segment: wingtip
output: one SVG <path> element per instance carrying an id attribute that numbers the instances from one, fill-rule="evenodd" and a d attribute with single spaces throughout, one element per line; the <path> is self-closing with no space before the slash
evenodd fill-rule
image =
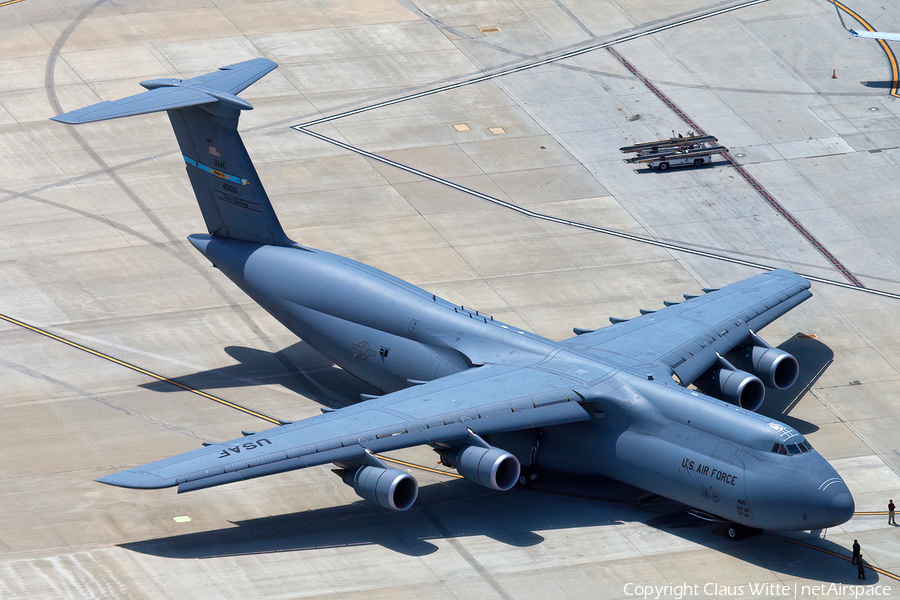
<path id="1" fill-rule="evenodd" d="M 263 74 L 266 74 L 278 67 L 278 63 L 263 57 L 259 57 L 257 58 L 251 59 L 237 63 L 219 67 L 219 70 L 226 71 L 249 68 L 259 68 L 263 67 L 269 69 Z"/>
<path id="2" fill-rule="evenodd" d="M 99 103 L 57 115 L 50 118 L 50 120 L 66 124 L 76 125 L 111 118 L 111 116 L 105 116 L 105 111 L 112 107 L 114 104 L 108 101 L 104 101 Z"/>
<path id="3" fill-rule="evenodd" d="M 148 473 L 137 473 L 133 471 L 123 471 L 108 475 L 95 479 L 95 481 L 104 484 L 119 487 L 134 489 L 156 489 L 176 486 L 176 482 L 164 479 Z"/>
<path id="4" fill-rule="evenodd" d="M 64 114 L 57 115 L 53 117 L 50 117 L 50 120 L 66 124 L 75 124 L 78 122 L 70 118 L 66 118 L 69 113 L 62 113 Z"/>

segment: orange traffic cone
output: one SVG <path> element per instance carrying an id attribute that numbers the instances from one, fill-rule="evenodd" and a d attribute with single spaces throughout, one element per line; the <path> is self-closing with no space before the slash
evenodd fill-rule
<path id="1" fill-rule="evenodd" d="M 837 70 L 833 69 L 833 73 L 831 77 L 833 79 L 837 79 L 836 75 L 836 71 Z"/>

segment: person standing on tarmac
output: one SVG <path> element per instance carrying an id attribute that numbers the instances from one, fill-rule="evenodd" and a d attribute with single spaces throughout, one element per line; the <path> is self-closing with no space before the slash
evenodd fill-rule
<path id="1" fill-rule="evenodd" d="M 896 526 L 895 519 L 895 506 L 891 498 L 888 505 L 888 514 L 889 518 L 888 523 Z"/>
<path id="2" fill-rule="evenodd" d="M 852 555 L 852 561 L 851 559 L 852 564 L 858 564 L 861 560 L 861 548 L 858 540 L 854 540 L 852 547 L 853 554 Z"/>

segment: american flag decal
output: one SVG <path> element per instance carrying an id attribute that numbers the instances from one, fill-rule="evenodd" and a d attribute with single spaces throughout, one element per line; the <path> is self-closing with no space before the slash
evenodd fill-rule
<path id="1" fill-rule="evenodd" d="M 211 146 L 209 146 L 209 154 L 217 157 L 221 157 L 220 153 L 219 153 L 215 147 Z"/>

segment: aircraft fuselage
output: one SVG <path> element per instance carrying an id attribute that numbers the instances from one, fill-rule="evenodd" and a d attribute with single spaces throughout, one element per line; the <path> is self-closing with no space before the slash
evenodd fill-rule
<path id="1" fill-rule="evenodd" d="M 815 450 L 782 455 L 773 450 L 778 445 L 792 446 L 803 439 L 795 430 L 773 420 L 688 389 L 659 385 L 620 371 L 615 377 L 624 384 L 613 396 L 597 401 L 604 409 L 604 419 L 546 429 L 542 434 L 538 462 L 559 471 L 600 474 L 687 504 L 708 513 L 754 528 L 780 530 L 804 530 L 830 527 L 847 521 L 855 510 L 851 494 L 832 466 Z"/>
<path id="2" fill-rule="evenodd" d="M 717 516 L 752 528 L 793 530 L 822 528 L 846 522 L 855 508 L 849 490 L 831 466 L 814 449 L 787 455 L 776 452 L 778 444 L 796 447 L 804 438 L 787 426 L 668 381 L 653 380 L 622 369 L 599 356 L 524 331 L 436 297 L 415 286 L 361 263 L 322 251 L 249 243 L 195 234 L 189 240 L 229 278 L 295 334 L 350 373 L 387 393 L 484 364 L 537 365 L 572 378 L 572 389 L 595 407 L 597 417 L 587 422 L 543 428 L 538 446 L 516 456 L 525 465 L 533 458 L 541 468 L 585 475 L 607 476 L 675 500 Z"/>

